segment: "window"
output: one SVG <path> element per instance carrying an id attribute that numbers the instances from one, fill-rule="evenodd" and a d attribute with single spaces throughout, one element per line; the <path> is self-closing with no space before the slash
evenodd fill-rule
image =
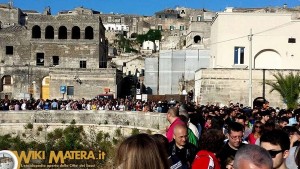
<path id="1" fill-rule="evenodd" d="M 34 27 L 33 25 L 32 32 L 32 38 L 41 38 L 41 30 L 39 26 L 35 25 Z"/>
<path id="2" fill-rule="evenodd" d="M 10 75 L 5 75 L 3 78 L 2 84 L 5 85 L 11 85 L 12 83 L 12 79 Z"/>
<path id="3" fill-rule="evenodd" d="M 85 33 L 85 39 L 93 39 L 94 38 L 93 29 L 92 27 L 88 26 L 87 28 L 86 26 Z"/>
<path id="4" fill-rule="evenodd" d="M 171 25 L 170 28 L 171 31 L 175 29 L 174 26 Z"/>
<path id="5" fill-rule="evenodd" d="M 184 26 L 182 24 L 180 27 L 180 30 L 184 30 Z"/>
<path id="6" fill-rule="evenodd" d="M 37 53 L 36 56 L 36 65 L 39 66 L 44 66 L 44 53 Z"/>
<path id="7" fill-rule="evenodd" d="M 6 46 L 6 55 L 13 55 L 13 46 Z"/>
<path id="8" fill-rule="evenodd" d="M 47 26 L 45 30 L 45 39 L 54 39 L 54 28 L 51 26 Z"/>
<path id="9" fill-rule="evenodd" d="M 58 39 L 67 39 L 67 28 L 64 26 L 60 26 L 62 27 L 59 27 L 58 35 Z"/>
<path id="10" fill-rule="evenodd" d="M 54 56 L 53 55 L 52 60 L 53 65 L 59 65 L 59 56 Z"/>
<path id="11" fill-rule="evenodd" d="M 288 41 L 288 43 L 296 43 L 296 38 L 289 38 Z"/>
<path id="12" fill-rule="evenodd" d="M 158 25 L 158 30 L 162 30 L 162 25 Z"/>
<path id="13" fill-rule="evenodd" d="M 113 19 L 109 16 L 108 18 L 108 22 L 111 22 L 112 20 Z"/>
<path id="14" fill-rule="evenodd" d="M 244 64 L 244 48 L 246 47 L 234 47 L 234 64 Z"/>
<path id="15" fill-rule="evenodd" d="M 74 86 L 67 86 L 67 96 L 74 96 Z"/>
<path id="16" fill-rule="evenodd" d="M 197 20 L 198 22 L 201 21 L 201 16 L 197 16 Z"/>
<path id="17" fill-rule="evenodd" d="M 194 43 L 200 43 L 201 41 L 201 37 L 198 35 L 197 34 L 194 38 Z"/>
<path id="18" fill-rule="evenodd" d="M 74 26 L 72 29 L 72 39 L 80 39 L 80 28 L 78 26 Z"/>
<path id="19" fill-rule="evenodd" d="M 86 61 L 80 61 L 80 68 L 86 68 Z"/>

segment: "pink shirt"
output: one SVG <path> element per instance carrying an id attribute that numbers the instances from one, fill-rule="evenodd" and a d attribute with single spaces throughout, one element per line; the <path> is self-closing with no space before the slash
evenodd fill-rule
<path id="1" fill-rule="evenodd" d="M 185 125 L 185 123 L 184 122 L 179 119 L 181 118 L 176 118 L 176 120 L 171 124 L 170 125 L 166 133 L 166 136 L 169 142 L 171 142 L 173 139 L 174 127 L 179 124 L 181 124 Z"/>

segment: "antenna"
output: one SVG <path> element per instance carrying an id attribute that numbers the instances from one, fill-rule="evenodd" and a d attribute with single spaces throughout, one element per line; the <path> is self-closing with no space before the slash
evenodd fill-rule
<path id="1" fill-rule="evenodd" d="M 10 8 L 14 7 L 13 6 L 13 0 L 9 0 L 9 2 L 8 3 Z"/>

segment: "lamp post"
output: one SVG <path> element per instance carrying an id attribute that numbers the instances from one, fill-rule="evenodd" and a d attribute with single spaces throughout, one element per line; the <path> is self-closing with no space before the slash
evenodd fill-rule
<path id="1" fill-rule="evenodd" d="M 253 108 L 251 107 L 253 107 L 252 102 L 252 38 L 253 36 L 252 31 L 252 27 L 250 30 L 250 33 L 248 37 L 249 43 L 249 107 Z"/>

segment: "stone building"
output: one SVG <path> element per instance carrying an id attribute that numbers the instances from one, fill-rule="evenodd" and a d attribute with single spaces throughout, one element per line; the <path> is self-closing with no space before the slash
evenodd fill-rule
<path id="1" fill-rule="evenodd" d="M 114 13 L 110 13 L 112 14 L 99 14 L 102 19 L 103 24 L 106 29 L 106 36 L 109 40 L 109 43 L 113 43 L 117 38 L 118 36 L 115 35 L 122 35 L 127 38 L 136 38 L 137 34 L 146 34 L 150 27 L 148 22 L 147 24 L 143 19 L 143 16 L 135 15 L 120 14 Z"/>
<path id="2" fill-rule="evenodd" d="M 263 80 L 274 80 L 273 74 L 280 72 L 286 74 L 293 71 L 298 73 L 299 69 L 299 57 L 300 55 L 298 41 L 300 34 L 297 30 L 300 26 L 299 18 L 300 10 L 296 8 L 290 9 L 285 7 L 281 8 L 260 8 L 240 9 L 228 8 L 223 12 L 218 13 L 214 19 L 211 26 L 210 47 L 211 62 L 209 69 L 201 69 L 196 71 L 195 82 L 195 100 L 201 104 L 206 104 L 206 102 L 227 104 L 229 101 L 242 103 L 245 105 L 251 106 L 253 98 L 265 96 L 272 106 L 283 106 L 284 104 L 282 99 L 278 93 L 274 92 L 270 94 L 267 85 L 263 92 Z"/>
<path id="3" fill-rule="evenodd" d="M 36 99 L 72 98 L 76 99 L 81 98 L 94 98 L 97 93 L 104 93 L 104 88 L 108 88 L 117 96 L 116 78 L 117 74 L 115 69 L 107 69 L 107 41 L 105 38 L 105 29 L 99 16 L 99 12 L 79 7 L 69 11 L 60 11 L 57 16 L 51 15 L 50 8 L 46 8 L 43 14 L 38 13 L 34 11 L 23 11 L 10 5 L 0 5 L 1 20 L 0 39 L 0 65 L 1 81 L 0 90 L 1 98 L 28 98 L 32 97 Z"/>

